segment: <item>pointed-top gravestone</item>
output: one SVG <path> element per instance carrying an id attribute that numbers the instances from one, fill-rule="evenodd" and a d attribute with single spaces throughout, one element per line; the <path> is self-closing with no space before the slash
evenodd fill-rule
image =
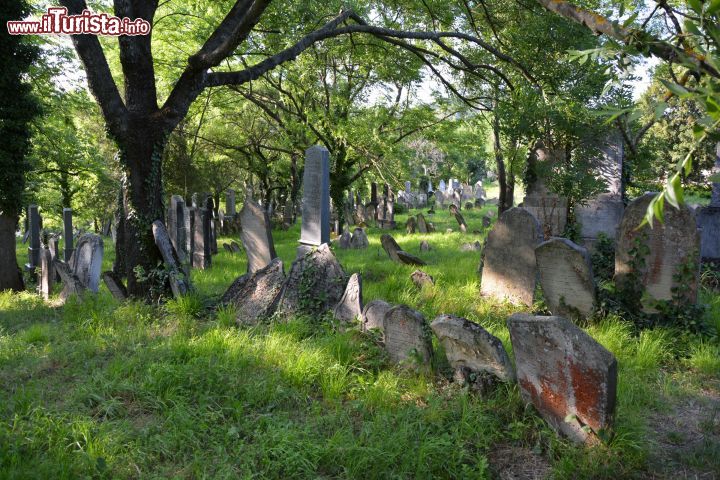
<path id="1" fill-rule="evenodd" d="M 248 272 L 252 273 L 265 267 L 277 256 L 274 245 L 268 214 L 261 206 L 248 197 L 245 201 L 243 207 L 240 212 L 240 219 L 242 227 L 241 234 L 241 240 L 247 256 L 248 266 Z"/>
<path id="2" fill-rule="evenodd" d="M 335 307 L 333 313 L 336 319 L 346 322 L 352 322 L 361 317 L 363 309 L 362 294 L 362 280 L 360 274 L 356 273 L 350 277 L 343 296 Z"/>
<path id="3" fill-rule="evenodd" d="M 536 316 L 518 313 L 511 316 L 507 322 L 516 362 L 517 377 L 522 398 L 527 403 L 532 403 L 552 428 L 579 443 L 595 444 L 612 425 L 616 400 L 617 376 L 617 362 L 614 356 L 590 336 L 565 318 Z"/>
<path id="4" fill-rule="evenodd" d="M 483 255 L 481 286 L 481 294 L 491 296 L 503 300 L 532 306 L 536 282 L 536 271 L 535 247 L 540 243 L 540 226 L 534 216 L 524 209 L 515 207 L 508 210 L 502 214 L 488 235 Z"/>
<path id="5" fill-rule="evenodd" d="M 311 248 L 328 243 L 330 239 L 330 208 L 329 185 L 329 151 L 323 147 L 313 146 L 306 150 L 306 155 L 303 179 L 302 221 L 300 242 L 301 246 L 299 253 L 305 253 Z"/>
<path id="6" fill-rule="evenodd" d="M 656 309 L 655 301 L 672 300 L 676 289 L 681 290 L 684 300 L 694 304 L 697 300 L 700 262 L 699 257 L 700 239 L 693 212 L 685 204 L 678 209 L 669 206 L 664 213 L 664 223 L 655 220 L 652 229 L 648 224 L 638 229 L 655 194 L 647 193 L 630 203 L 625 210 L 619 231 L 615 259 L 615 280 L 618 288 L 624 291 L 642 294 L 643 309 L 648 313 L 654 313 Z M 687 270 L 689 266 L 689 271 L 682 277 L 678 277 L 682 270 Z"/>
<path id="7" fill-rule="evenodd" d="M 424 234 L 428 233 L 428 228 L 426 220 L 421 212 L 417 216 L 417 228 L 419 233 Z"/>
<path id="8" fill-rule="evenodd" d="M 554 238 L 538 245 L 535 250 L 540 282 L 543 291 L 543 295 L 551 311 L 555 315 L 566 316 L 579 319 L 583 319 L 591 315 L 594 309 L 596 301 L 596 290 L 592 270 L 592 265 L 587 250 L 564 238 Z"/>

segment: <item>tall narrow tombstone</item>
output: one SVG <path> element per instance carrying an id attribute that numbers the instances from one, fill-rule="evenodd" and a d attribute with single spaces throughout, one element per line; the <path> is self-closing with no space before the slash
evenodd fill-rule
<path id="1" fill-rule="evenodd" d="M 52 254 L 48 248 L 41 248 L 39 253 L 40 261 L 40 269 L 38 285 L 39 292 L 46 301 L 52 292 L 56 274 L 52 258 Z"/>
<path id="2" fill-rule="evenodd" d="M 303 183 L 302 219 L 299 254 L 304 254 L 310 249 L 329 242 L 330 236 L 330 209 L 329 186 L 329 151 L 322 146 L 312 146 L 305 151 L 306 156 Z"/>
<path id="3" fill-rule="evenodd" d="M 408 195 L 412 194 L 411 193 L 411 182 L 409 181 L 405 181 L 405 193 Z"/>
<path id="4" fill-rule="evenodd" d="M 178 195 L 172 195 L 168 217 L 168 233 L 175 249 L 181 262 L 185 262 L 188 250 L 187 245 L 187 238 L 188 234 L 186 222 L 186 216 L 187 214 L 184 199 Z"/>
<path id="5" fill-rule="evenodd" d="M 438 189 L 439 191 L 444 193 L 446 190 L 446 185 L 444 181 L 444 180 L 441 179 L 438 185 Z"/>
<path id="6" fill-rule="evenodd" d="M 619 231 L 615 259 L 615 281 L 619 288 L 627 292 L 643 293 L 642 300 L 643 310 L 649 313 L 655 312 L 655 301 L 672 300 L 674 295 L 681 295 L 683 300 L 692 303 L 697 301 L 699 278 L 699 261 L 700 235 L 697 229 L 694 215 L 688 207 L 683 205 L 679 210 L 669 205 L 665 208 L 663 224 L 656 220 L 652 228 L 648 224 L 638 229 L 655 194 L 647 193 L 630 203 L 625 210 Z M 686 270 L 691 265 L 692 272 L 685 278 L 676 277 L 681 269 Z M 636 292 L 639 286 L 642 292 Z"/>
<path id="7" fill-rule="evenodd" d="M 71 271 L 79 280 L 83 287 L 97 294 L 101 278 L 102 264 L 104 252 L 104 245 L 102 237 L 92 234 L 84 234 L 79 237 L 75 251 L 71 259 L 70 264 Z"/>
<path id="8" fill-rule="evenodd" d="M 225 193 L 225 217 L 234 217 L 236 213 L 235 190 L 231 189 L 227 189 Z"/>
<path id="9" fill-rule="evenodd" d="M 697 221 L 698 225 L 701 229 L 701 257 L 703 261 L 720 264 L 720 182 L 714 182 L 712 185 L 712 193 L 710 205 L 699 209 L 697 213 Z M 718 143 L 716 157 L 713 174 L 720 175 L 720 143 Z"/>
<path id="10" fill-rule="evenodd" d="M 64 261 L 69 262 L 73 252 L 73 222 L 72 215 L 73 211 L 69 208 L 63 208 L 63 230 L 64 252 Z"/>
<path id="11" fill-rule="evenodd" d="M 507 322 L 516 362 L 517 377 L 522 398 L 527 403 L 532 403 L 553 429 L 579 443 L 593 444 L 599 443 L 602 433 L 607 431 L 612 425 L 616 401 L 617 375 L 617 362 L 614 356 L 585 332 L 563 317 L 544 317 L 518 313 L 511 316 Z"/>
<path id="12" fill-rule="evenodd" d="M 377 187 L 377 183 L 373 182 L 371 184 L 371 203 L 378 204 Z"/>
<path id="13" fill-rule="evenodd" d="M 34 268 L 39 266 L 40 256 L 40 250 L 41 246 L 40 241 L 40 217 L 37 205 L 30 205 L 27 211 L 29 219 L 29 230 L 30 234 L 29 237 L 30 243 L 28 249 L 28 262 L 26 265 L 26 270 L 33 270 Z"/>
<path id="14" fill-rule="evenodd" d="M 535 249 L 540 240 L 540 227 L 538 222 L 532 214 L 522 208 L 515 207 L 508 210 L 502 214 L 488 235 L 486 246 L 483 252 L 481 287 L 481 294 L 512 302 L 532 306 L 536 282 L 536 268 Z"/>
<path id="15" fill-rule="evenodd" d="M 248 272 L 253 273 L 265 267 L 277 256 L 274 245 L 269 217 L 266 211 L 259 205 L 250 198 L 246 198 L 240 213 L 240 217 L 242 226 L 241 236 L 241 240 L 247 256 L 248 266 Z"/>
<path id="16" fill-rule="evenodd" d="M 205 203 L 210 219 L 209 225 L 210 245 L 210 251 L 211 255 L 218 254 L 217 237 L 216 225 L 215 210 L 215 203 L 213 198 L 209 193 L 205 197 Z"/>
<path id="17" fill-rule="evenodd" d="M 578 319 L 583 319 L 592 314 L 596 301 L 596 289 L 593 277 L 592 266 L 587 250 L 564 238 L 554 238 L 538 245 L 535 250 L 540 282 L 543 291 L 543 295 L 551 311 L 555 315 L 565 316 Z"/>
<path id="18" fill-rule="evenodd" d="M 54 262 L 60 258 L 59 241 L 58 236 L 54 235 L 49 237 L 47 246 L 51 256 L 51 267 L 54 272 Z M 59 273 L 55 272 L 54 275 L 55 281 L 60 281 Z"/>
<path id="19" fill-rule="evenodd" d="M 210 236 L 211 222 L 210 212 L 205 208 L 192 208 L 193 221 L 193 239 L 192 262 L 192 268 L 205 269 L 211 267 L 211 253 L 210 246 L 211 240 Z"/>

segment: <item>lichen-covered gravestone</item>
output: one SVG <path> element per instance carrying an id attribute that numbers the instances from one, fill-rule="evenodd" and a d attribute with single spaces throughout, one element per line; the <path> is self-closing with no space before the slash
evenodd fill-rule
<path id="1" fill-rule="evenodd" d="M 350 242 L 350 247 L 353 249 L 364 249 L 369 246 L 369 242 L 367 236 L 362 228 L 358 227 L 354 229 Z"/>
<path id="2" fill-rule="evenodd" d="M 587 250 L 564 238 L 554 238 L 538 245 L 535 252 L 540 281 L 544 297 L 551 311 L 555 315 L 567 316 L 575 318 L 582 318 L 592 314 L 596 300 L 596 289 L 593 277 L 592 266 Z"/>
<path id="3" fill-rule="evenodd" d="M 424 234 L 428 233 L 428 228 L 426 220 L 423 215 L 422 213 L 421 213 L 417 215 L 417 228 L 419 233 Z"/>
<path id="4" fill-rule="evenodd" d="M 411 280 L 416 287 L 421 288 L 426 285 L 434 285 L 435 282 L 433 277 L 427 273 L 421 270 L 415 270 L 410 276 Z"/>
<path id="5" fill-rule="evenodd" d="M 104 250 L 104 246 L 102 237 L 92 234 L 84 234 L 78 240 L 77 244 L 70 262 L 70 266 L 72 270 L 84 287 L 92 292 L 97 293 L 99 288 Z"/>
<path id="6" fill-rule="evenodd" d="M 489 233 L 483 253 L 481 288 L 482 295 L 490 296 L 516 303 L 528 305 L 532 305 L 536 282 L 536 268 L 535 249 L 540 239 L 540 227 L 534 216 L 524 209 L 515 207 L 508 210 L 502 214 Z"/>
<path id="7" fill-rule="evenodd" d="M 359 274 L 355 272 L 350 278 L 344 292 L 343 296 L 335 307 L 333 313 L 336 319 L 346 322 L 352 322 L 361 317 L 363 309 L 362 296 L 362 280 Z"/>
<path id="8" fill-rule="evenodd" d="M 428 364 L 432 356 L 432 345 L 429 326 L 420 312 L 416 311 L 405 305 L 399 305 L 390 309 L 384 316 L 383 325 L 385 348 L 391 360 L 396 363 L 402 363 L 416 361 L 422 364 Z"/>
<path id="9" fill-rule="evenodd" d="M 620 226 L 616 248 L 615 265 L 615 280 L 620 290 L 642 295 L 643 310 L 652 314 L 656 309 L 656 302 L 664 300 L 680 300 L 694 304 L 697 300 L 699 276 L 699 253 L 700 239 L 694 215 L 686 205 L 679 209 L 669 206 L 665 208 L 663 224 L 656 220 L 652 228 L 648 225 L 639 228 L 654 194 L 648 193 L 631 202 L 626 209 Z"/>
<path id="10" fill-rule="evenodd" d="M 296 259 L 293 263 L 284 286 L 280 302 L 279 309 L 283 314 L 290 315 L 300 313 L 319 315 L 332 310 L 342 298 L 348 278 L 341 266 L 327 244 L 322 244 L 318 248 L 307 253 Z"/>
<path id="11" fill-rule="evenodd" d="M 351 235 L 346 229 L 340 236 L 337 240 L 338 247 L 341 249 L 349 249 L 351 246 Z"/>
<path id="12" fill-rule="evenodd" d="M 255 325 L 261 320 L 271 316 L 277 307 L 281 292 L 286 278 L 284 272 L 283 263 L 279 258 L 275 258 L 267 266 L 254 272 L 246 274 L 236 279 L 222 297 L 221 304 L 232 304 L 237 309 L 236 322 L 241 325 Z"/>
<path id="13" fill-rule="evenodd" d="M 277 255 L 275 249 L 269 220 L 267 212 L 249 197 L 245 199 L 243 207 L 240 212 L 240 218 L 242 228 L 241 233 L 241 240 L 247 256 L 248 266 L 248 272 L 251 273 L 260 270 L 269 264 Z"/>
<path id="14" fill-rule="evenodd" d="M 525 402 L 532 403 L 553 429 L 579 443 L 597 443 L 599 434 L 611 427 L 616 403 L 617 373 L 617 363 L 614 356 L 585 332 L 563 317 L 547 317 L 524 314 L 514 314 L 507 321 L 516 362 L 517 377 L 522 397 Z"/>
<path id="15" fill-rule="evenodd" d="M 456 371 L 460 371 L 456 377 L 467 378 L 469 373 L 480 373 L 485 372 L 493 375 L 503 382 L 512 382 L 515 376 L 512 364 L 501 341 L 492 335 L 479 325 L 466 319 L 450 315 L 440 315 L 431 323 L 431 328 L 443 346 L 449 363 Z"/>
<path id="16" fill-rule="evenodd" d="M 361 329 L 363 331 L 374 329 L 383 330 L 383 323 L 385 315 L 392 307 L 392 305 L 382 300 L 374 300 L 365 305 L 361 317 L 362 318 Z"/>

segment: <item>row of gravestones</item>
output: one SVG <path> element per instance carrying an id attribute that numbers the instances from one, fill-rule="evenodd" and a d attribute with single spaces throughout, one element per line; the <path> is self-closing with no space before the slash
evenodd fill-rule
<path id="1" fill-rule="evenodd" d="M 97 293 L 99 288 L 104 250 L 102 236 L 91 234 L 81 234 L 75 242 L 73 235 L 73 226 L 72 209 L 67 208 L 63 209 L 63 226 L 64 254 L 62 259 L 60 256 L 58 235 L 45 235 L 44 241 L 41 241 L 42 218 L 37 205 L 30 205 L 27 210 L 27 234 L 29 243 L 28 254 L 28 262 L 25 266 L 27 271 L 38 271 L 38 292 L 47 300 L 51 294 L 55 283 L 58 279 L 63 283 L 63 289 L 59 297 L 63 302 L 72 294 L 81 294 L 86 291 Z"/>
<path id="2" fill-rule="evenodd" d="M 590 259 L 586 249 L 566 239 L 555 237 L 543 242 L 540 226 L 536 218 L 526 209 L 517 207 L 504 212 L 488 235 L 482 261 L 481 294 L 532 306 L 537 279 L 539 279 L 546 301 L 552 313 L 582 318 L 591 315 L 596 303 L 596 292 Z M 643 309 L 651 314 L 657 301 L 673 300 L 679 290 L 688 302 L 696 302 L 700 261 L 699 257 L 700 237 L 692 211 L 687 207 L 667 209 L 663 224 L 638 228 L 654 195 L 648 193 L 632 202 L 625 210 L 619 229 L 616 245 L 615 274 L 616 283 L 621 290 L 641 288 Z M 689 264 L 691 272 L 688 279 L 679 275 Z"/>
<path id="3" fill-rule="evenodd" d="M 351 218 L 355 225 L 362 225 L 375 226 L 382 229 L 394 229 L 396 225 L 394 216 L 396 199 L 394 193 L 388 184 L 384 185 L 383 195 L 378 198 L 377 189 L 377 184 L 373 182 L 371 185 L 371 200 L 364 205 L 358 193 L 351 206 L 350 197 L 348 198 L 346 216 L 349 222 Z M 306 197 L 304 195 L 303 203 Z"/>

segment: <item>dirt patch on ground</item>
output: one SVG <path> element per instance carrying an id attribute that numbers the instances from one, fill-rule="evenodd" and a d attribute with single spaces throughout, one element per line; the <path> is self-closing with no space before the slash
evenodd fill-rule
<path id="1" fill-rule="evenodd" d="M 535 453 L 530 449 L 523 447 L 506 444 L 501 444 L 494 447 L 489 453 L 488 458 L 490 466 L 495 478 L 502 480 L 543 480 L 549 477 L 551 470 L 550 464 L 546 458 L 541 455 Z"/>
<path id="2" fill-rule="evenodd" d="M 666 400 L 671 407 L 669 411 L 651 414 L 648 425 L 651 436 L 652 445 L 649 461 L 652 478 L 680 480 L 688 479 L 699 480 L 720 480 L 720 392 L 714 389 L 705 389 L 695 395 Z"/>

